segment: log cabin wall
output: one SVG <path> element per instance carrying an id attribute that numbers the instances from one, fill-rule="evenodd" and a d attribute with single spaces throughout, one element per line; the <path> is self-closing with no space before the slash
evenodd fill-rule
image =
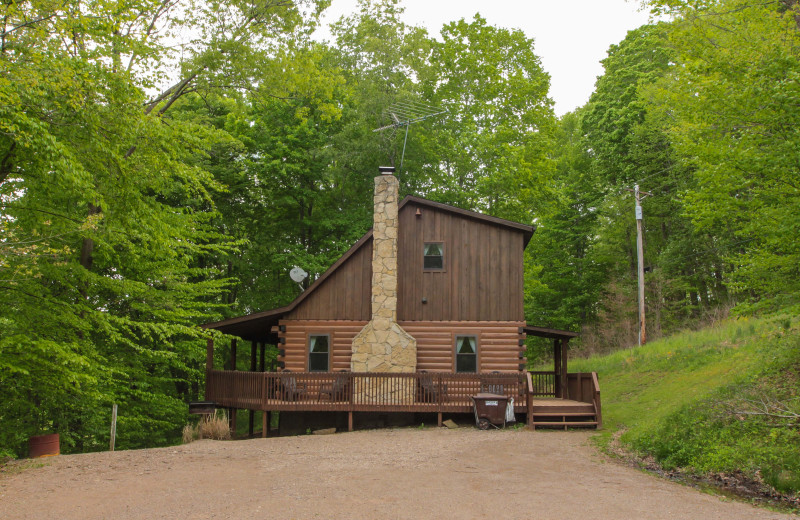
<path id="1" fill-rule="evenodd" d="M 523 321 L 523 261 L 524 235 L 518 230 L 496 225 L 440 209 L 412 202 L 401 207 L 398 243 L 398 321 Z M 444 268 L 440 271 L 427 271 L 423 269 L 423 245 L 429 242 L 441 242 L 444 247 Z"/>
<path id="2" fill-rule="evenodd" d="M 417 370 L 455 372 L 455 337 L 463 335 L 476 337 L 478 344 L 478 372 L 517 372 L 525 362 L 523 341 L 526 335 L 520 329 L 526 324 L 522 321 L 510 322 L 476 322 L 472 321 L 426 322 L 399 321 L 400 326 L 417 339 Z M 277 359 L 284 363 L 284 369 L 299 372 L 308 371 L 308 335 L 329 335 L 331 347 L 329 370 L 334 371 L 349 370 L 352 341 L 356 334 L 366 325 L 367 321 L 335 320 L 281 320 L 280 325 L 283 331 L 279 332 L 280 348 L 285 353 Z"/>

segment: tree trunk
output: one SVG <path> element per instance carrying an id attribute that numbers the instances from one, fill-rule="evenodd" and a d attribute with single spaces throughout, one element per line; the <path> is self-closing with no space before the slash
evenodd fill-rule
<path id="1" fill-rule="evenodd" d="M 93 262 L 93 258 L 92 253 L 93 253 L 94 243 L 92 239 L 84 236 L 82 243 L 80 258 L 80 263 L 85 269 L 90 270 Z M 101 208 L 89 202 L 88 209 L 88 217 L 99 214 L 101 212 Z"/>

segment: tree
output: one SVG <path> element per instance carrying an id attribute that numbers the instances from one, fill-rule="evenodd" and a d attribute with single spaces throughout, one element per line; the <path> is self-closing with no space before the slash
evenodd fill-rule
<path id="1" fill-rule="evenodd" d="M 518 30 L 509 30 L 488 25 L 486 21 L 477 14 L 471 22 L 463 20 L 444 25 L 441 42 L 434 42 L 429 63 L 418 72 L 422 97 L 447 110 L 447 116 L 431 125 L 431 131 L 421 136 L 420 155 L 409 157 L 409 167 L 418 169 L 428 181 L 427 195 L 440 201 L 529 223 L 549 198 L 547 190 L 552 169 L 547 157 L 555 118 L 552 111 L 552 102 L 548 96 L 549 76 L 542 70 L 539 58 L 534 52 L 534 42 Z"/>
<path id="2" fill-rule="evenodd" d="M 537 230 L 526 252 L 529 264 L 542 266 L 526 278 L 526 317 L 533 322 L 570 330 L 580 330 L 581 326 L 594 320 L 601 290 L 606 281 L 608 266 L 595 253 L 599 215 L 598 208 L 603 198 L 602 182 L 591 171 L 592 158 L 586 149 L 580 126 L 581 110 L 563 115 L 557 126 L 552 154 L 555 165 L 555 198 L 548 212 L 539 216 Z"/>
<path id="3" fill-rule="evenodd" d="M 800 229 L 797 150 L 798 98 L 800 27 L 800 9 L 794 0 L 769 3 L 739 0 L 704 2 L 649 2 L 655 11 L 672 15 L 675 19 L 669 42 L 675 47 L 680 64 L 660 91 L 660 102 L 669 107 L 671 120 L 669 132 L 683 163 L 695 170 L 696 186 L 686 192 L 686 210 L 698 230 L 716 237 L 710 245 L 724 256 L 732 271 L 725 281 L 741 299 L 795 301 L 800 290 L 798 235 Z"/>
<path id="4" fill-rule="evenodd" d="M 57 3 L 32 1 L 3 4 L 0 11 L 3 22 L 0 37 L 0 202 L 0 290 L 5 304 L 0 309 L 0 418 L 0 451 L 22 453 L 26 436 L 42 431 L 60 431 L 65 451 L 98 449 L 107 435 L 105 411 L 112 401 L 120 403 L 119 446 L 126 447 L 162 444 L 176 438 L 185 416 L 185 400 L 198 393 L 202 363 L 196 324 L 217 315 L 217 299 L 229 283 L 197 260 L 207 254 L 231 254 L 236 244 L 211 225 L 215 215 L 213 192 L 223 189 L 195 158 L 231 139 L 225 133 L 195 121 L 170 119 L 167 111 L 187 93 L 248 86 L 253 68 L 276 66 L 266 53 L 280 46 L 277 31 L 290 31 L 304 19 L 298 7 L 281 2 L 188 5 L 169 2 L 85 3 L 77 1 Z M 178 30 L 191 30 L 202 37 L 185 45 L 178 83 L 151 99 L 145 93 L 162 79 L 159 72 L 171 56 L 167 39 Z"/>
<path id="5" fill-rule="evenodd" d="M 594 254 L 611 268 L 606 281 L 609 289 L 604 299 L 604 312 L 619 313 L 624 298 L 634 298 L 637 273 L 636 236 L 632 197 L 627 191 L 637 184 L 654 195 L 644 202 L 644 229 L 646 281 L 646 310 L 650 329 L 656 336 L 702 316 L 703 311 L 727 302 L 727 290 L 721 282 L 726 268 L 719 255 L 707 250 L 715 238 L 694 226 L 685 211 L 684 194 L 694 186 L 692 168 L 681 160 L 669 134 L 671 106 L 658 102 L 658 92 L 675 68 L 676 54 L 667 37 L 674 27 L 664 22 L 655 25 L 646 25 L 630 32 L 620 44 L 611 46 L 608 56 L 603 62 L 605 71 L 583 113 L 582 124 L 587 150 L 592 158 L 592 170 L 597 179 L 599 226 Z M 636 314 L 636 299 L 630 299 L 627 306 L 630 314 Z"/>

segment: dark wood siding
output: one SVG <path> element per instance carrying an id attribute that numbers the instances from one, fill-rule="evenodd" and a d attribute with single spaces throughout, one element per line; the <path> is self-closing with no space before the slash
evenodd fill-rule
<path id="1" fill-rule="evenodd" d="M 524 319 L 523 302 L 523 255 L 524 237 L 521 231 L 476 220 L 451 212 L 409 203 L 402 208 L 399 219 L 398 264 L 399 279 L 398 296 L 398 321 L 520 321 Z M 444 246 L 444 269 L 439 272 L 423 271 L 423 248 L 425 242 L 442 242 Z M 421 303 L 424 297 L 428 303 Z"/>
<path id="2" fill-rule="evenodd" d="M 417 370 L 455 372 L 455 335 L 475 335 L 478 340 L 478 370 L 482 372 L 500 371 L 504 372 L 519 371 L 519 365 L 526 362 L 520 355 L 525 349 L 518 344 L 526 335 L 519 330 L 525 322 L 470 322 L 450 321 L 446 322 L 398 322 L 402 327 L 417 340 Z M 286 354 L 277 360 L 283 361 L 286 369 L 296 372 L 308 371 L 308 334 L 329 334 L 331 339 L 331 350 L 330 367 L 332 371 L 349 370 L 352 340 L 365 325 L 367 321 L 321 320 L 280 320 L 286 331 L 278 334 L 286 342 L 279 346 Z"/>
<path id="3" fill-rule="evenodd" d="M 372 240 L 367 241 L 333 272 L 304 300 L 292 311 L 286 315 L 286 319 L 352 320 L 369 320 L 371 311 L 371 292 L 370 288 L 371 280 Z"/>

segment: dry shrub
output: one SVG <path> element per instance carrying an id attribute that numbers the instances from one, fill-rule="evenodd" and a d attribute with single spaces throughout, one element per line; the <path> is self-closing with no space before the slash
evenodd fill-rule
<path id="1" fill-rule="evenodd" d="M 227 414 L 223 411 L 218 410 L 215 414 L 205 416 L 194 426 L 190 424 L 185 425 L 182 433 L 183 443 L 189 443 L 197 439 L 207 438 L 217 440 L 227 440 L 231 439 L 231 433 Z"/>
<path id="2" fill-rule="evenodd" d="M 182 433 L 182 443 L 186 444 L 190 443 L 197 438 L 197 428 L 190 424 L 184 426 Z"/>
<path id="3" fill-rule="evenodd" d="M 231 433 L 227 414 L 223 411 L 218 410 L 215 414 L 207 416 L 205 420 L 201 421 L 198 425 L 199 431 L 199 438 L 208 438 L 216 440 L 227 440 L 231 438 Z"/>

